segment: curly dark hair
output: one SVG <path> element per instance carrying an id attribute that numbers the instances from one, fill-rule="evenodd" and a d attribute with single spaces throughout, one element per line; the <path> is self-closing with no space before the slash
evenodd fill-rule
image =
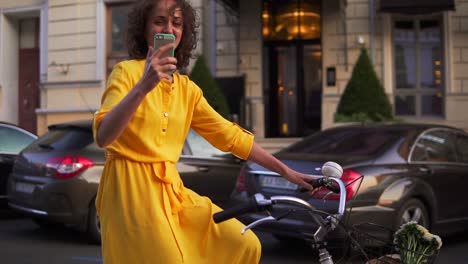
<path id="1" fill-rule="evenodd" d="M 153 10 L 154 7 L 159 0 L 137 0 L 133 5 L 128 15 L 128 25 L 126 39 L 128 52 L 131 59 L 145 59 L 148 51 L 148 44 L 145 37 L 146 22 L 149 15 Z M 197 38 L 198 19 L 195 11 L 191 5 L 185 0 L 175 0 L 177 8 L 181 8 L 183 17 L 183 31 L 180 44 L 178 46 L 175 51 L 175 56 L 177 60 L 177 66 L 179 69 L 187 66 L 190 58 L 193 58 L 192 51 L 196 48 L 197 42 Z"/>

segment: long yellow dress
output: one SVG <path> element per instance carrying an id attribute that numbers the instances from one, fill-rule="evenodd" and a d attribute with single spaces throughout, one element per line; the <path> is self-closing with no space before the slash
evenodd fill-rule
<path id="1" fill-rule="evenodd" d="M 224 119 L 211 108 L 203 96 L 200 88 L 185 76 L 175 73 L 173 84 L 162 80 L 145 98 L 121 136 L 106 148 L 106 161 L 97 196 L 96 204 L 101 223 L 102 251 L 104 263 L 142 264 L 147 263 L 259 263 L 261 248 L 258 239 L 253 232 L 241 235 L 242 224 L 234 219 L 218 224 L 213 223 L 212 215 L 221 209 L 207 198 L 200 196 L 183 185 L 175 165 L 181 153 L 186 135 L 191 127 L 222 151 L 229 151 L 240 158 L 247 159 L 253 144 L 253 134 Z M 107 88 L 103 95 L 101 108 L 96 112 L 94 119 L 94 133 L 105 115 L 135 86 L 142 76 L 145 60 L 130 60 L 119 63 L 115 66 L 108 80 Z"/>

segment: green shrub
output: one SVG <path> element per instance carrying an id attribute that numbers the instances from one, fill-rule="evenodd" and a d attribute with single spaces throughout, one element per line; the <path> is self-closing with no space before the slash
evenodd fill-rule
<path id="1" fill-rule="evenodd" d="M 355 121 L 360 122 L 377 122 L 395 120 L 392 111 L 392 107 L 389 100 L 384 91 L 383 87 L 378 79 L 368 55 L 366 49 L 362 48 L 361 53 L 354 67 L 351 78 L 348 83 L 338 105 L 335 117 L 335 122 L 351 122 Z"/>
<path id="2" fill-rule="evenodd" d="M 199 56 L 189 76 L 191 80 L 197 84 L 202 90 L 204 96 L 210 105 L 221 115 L 226 118 L 228 118 L 230 114 L 229 106 L 225 97 L 218 85 L 218 84 L 211 74 L 203 56 Z"/>

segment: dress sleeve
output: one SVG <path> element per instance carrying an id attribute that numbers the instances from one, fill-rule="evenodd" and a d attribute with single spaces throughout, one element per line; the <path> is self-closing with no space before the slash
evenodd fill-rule
<path id="1" fill-rule="evenodd" d="M 222 151 L 229 152 L 242 159 L 247 159 L 250 154 L 254 141 L 254 135 L 250 132 L 244 129 L 237 124 L 229 121 L 224 118 L 211 107 L 203 95 L 201 89 L 194 83 L 190 80 L 189 84 L 194 91 L 195 95 L 195 103 L 191 126 L 196 131 L 214 146 Z"/>
<path id="2" fill-rule="evenodd" d="M 101 106 L 99 110 L 95 112 L 93 122 L 93 136 L 96 141 L 96 133 L 102 119 L 108 112 L 124 98 L 129 89 L 129 84 L 127 76 L 123 76 L 125 73 L 122 63 L 117 63 L 114 67 L 110 75 L 107 82 L 106 89 L 103 94 L 101 100 Z"/>

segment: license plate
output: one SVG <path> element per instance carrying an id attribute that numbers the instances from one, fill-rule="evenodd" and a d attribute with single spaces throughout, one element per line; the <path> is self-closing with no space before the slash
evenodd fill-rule
<path id="1" fill-rule="evenodd" d="M 260 175 L 259 178 L 260 185 L 263 187 L 272 188 L 284 189 L 295 190 L 298 188 L 298 185 L 294 184 L 283 178 L 278 176 L 268 176 Z"/>
<path id="2" fill-rule="evenodd" d="M 15 188 L 17 192 L 28 193 L 28 194 L 32 193 L 35 187 L 35 185 L 33 184 L 24 183 L 20 182 L 18 182 L 15 184 Z"/>

